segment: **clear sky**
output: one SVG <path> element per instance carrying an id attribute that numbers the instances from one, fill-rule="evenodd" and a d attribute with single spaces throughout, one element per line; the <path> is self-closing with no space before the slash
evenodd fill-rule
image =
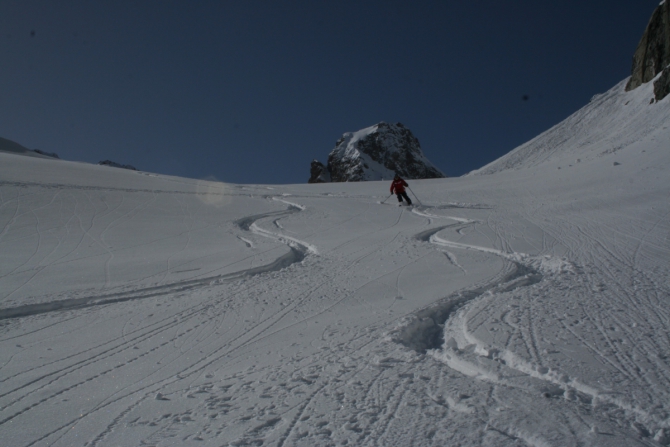
<path id="1" fill-rule="evenodd" d="M 58 153 L 62 159 L 95 163 L 107 159 L 157 173 L 241 183 L 306 183 L 312 158 L 324 161 L 342 133 L 368 127 L 380 121 L 401 122 L 417 136 L 427 157 L 448 175 L 457 176 L 484 165 L 549 128 L 631 74 L 632 55 L 658 0 L 467 0 L 397 0 L 194 1 L 144 0 L 0 0 L 0 136 L 32 148 Z"/>

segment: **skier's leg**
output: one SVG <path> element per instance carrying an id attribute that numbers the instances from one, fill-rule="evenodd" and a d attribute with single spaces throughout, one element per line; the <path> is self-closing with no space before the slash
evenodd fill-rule
<path id="1" fill-rule="evenodd" d="M 403 201 L 401 193 L 397 193 L 396 196 L 397 194 L 398 201 L 399 203 L 403 203 L 401 202 Z"/>
<path id="2" fill-rule="evenodd" d="M 412 203 L 412 202 L 407 193 L 408 192 L 403 192 L 403 195 L 405 199 L 406 200 L 408 205 L 411 205 Z"/>

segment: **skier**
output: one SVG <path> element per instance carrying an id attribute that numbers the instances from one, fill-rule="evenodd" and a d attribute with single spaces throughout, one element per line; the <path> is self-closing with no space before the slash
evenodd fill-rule
<path id="1" fill-rule="evenodd" d="M 395 192 L 399 202 L 399 206 L 401 206 L 404 198 L 407 202 L 408 207 L 412 202 L 405 190 L 405 186 L 406 187 L 410 186 L 397 174 L 396 174 L 390 188 L 391 195 Z"/>

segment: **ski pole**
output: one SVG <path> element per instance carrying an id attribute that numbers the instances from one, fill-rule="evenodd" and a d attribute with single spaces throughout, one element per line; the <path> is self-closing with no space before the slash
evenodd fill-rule
<path id="1" fill-rule="evenodd" d="M 389 198 L 394 194 L 390 193 L 392 194 L 388 196 L 385 200 L 380 203 L 384 204 L 388 199 Z"/>
<path id="2" fill-rule="evenodd" d="M 420 206 L 423 206 L 421 202 L 416 195 L 412 189 L 408 186 L 408 188 L 412 193 L 416 199 Z"/>

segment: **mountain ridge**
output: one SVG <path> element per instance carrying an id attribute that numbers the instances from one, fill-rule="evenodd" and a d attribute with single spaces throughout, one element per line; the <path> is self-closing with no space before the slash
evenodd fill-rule
<path id="1" fill-rule="evenodd" d="M 334 149 L 329 153 L 327 166 L 316 160 L 312 160 L 309 183 L 345 182 L 383 180 L 392 178 L 396 173 L 407 179 L 438 178 L 445 178 L 444 174 L 431 162 L 424 155 L 417 138 L 402 123 L 390 124 L 383 121 L 372 126 L 353 132 L 346 132 L 336 141 Z"/>

